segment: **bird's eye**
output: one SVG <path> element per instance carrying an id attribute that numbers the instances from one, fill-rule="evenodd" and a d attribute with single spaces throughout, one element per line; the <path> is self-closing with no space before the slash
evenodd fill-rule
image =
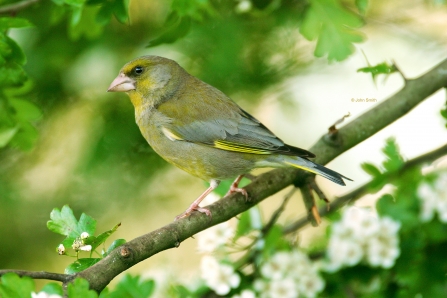
<path id="1" fill-rule="evenodd" d="M 139 75 L 143 73 L 143 67 L 139 66 L 136 66 L 133 70 L 134 74 Z"/>

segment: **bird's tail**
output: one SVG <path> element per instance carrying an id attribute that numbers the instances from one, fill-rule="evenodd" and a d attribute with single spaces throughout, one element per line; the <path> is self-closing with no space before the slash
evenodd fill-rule
<path id="1" fill-rule="evenodd" d="M 305 158 L 294 156 L 290 156 L 278 155 L 275 161 L 285 165 L 291 166 L 297 168 L 319 175 L 331 181 L 340 185 L 344 186 L 346 185 L 343 179 L 346 179 L 351 181 L 353 180 L 323 166 L 313 162 Z"/>

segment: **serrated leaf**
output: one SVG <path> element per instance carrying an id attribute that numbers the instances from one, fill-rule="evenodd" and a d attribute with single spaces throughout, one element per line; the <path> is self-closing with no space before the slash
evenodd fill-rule
<path id="1" fill-rule="evenodd" d="M 34 282 L 31 278 L 27 277 L 20 277 L 14 273 L 8 273 L 1 276 L 0 281 L 0 297 L 9 297 L 13 298 L 18 297 L 16 298 L 23 297 L 29 297 L 31 292 L 34 291 Z"/>
<path id="2" fill-rule="evenodd" d="M 0 17 L 0 31 L 4 31 L 10 28 L 17 28 L 32 27 L 33 25 L 31 22 L 26 19 L 13 17 Z"/>
<path id="3" fill-rule="evenodd" d="M 311 40 L 318 38 L 316 49 L 314 54 L 319 58 L 327 54 L 329 60 L 334 60 L 339 61 L 344 59 L 354 52 L 354 48 L 353 43 L 357 43 L 364 40 L 363 35 L 359 32 L 353 30 L 353 28 L 358 28 L 363 25 L 363 21 L 359 17 L 343 8 L 340 3 L 334 0 L 311 0 L 309 5 L 305 13 L 300 29 L 301 34 L 308 39 Z"/>
<path id="4" fill-rule="evenodd" d="M 378 168 L 374 165 L 370 163 L 364 162 L 366 163 L 362 163 L 361 166 L 363 170 L 374 178 L 375 178 L 381 175 L 382 174 Z"/>
<path id="5" fill-rule="evenodd" d="M 66 274 L 74 274 L 82 271 L 92 266 L 101 260 L 101 258 L 80 258 L 71 264 L 67 267 L 66 268 L 64 272 Z"/>
<path id="6" fill-rule="evenodd" d="M 50 219 L 47 223 L 47 226 L 50 231 L 63 235 L 67 236 L 71 234 L 71 232 L 76 230 L 77 226 L 77 221 L 71 209 L 68 205 L 64 205 L 61 210 L 54 208 L 50 214 L 51 221 Z"/>
<path id="7" fill-rule="evenodd" d="M 76 236 L 80 236 L 81 233 L 86 232 L 91 235 L 94 235 L 96 228 L 97 221 L 84 213 L 82 213 L 78 223 L 77 225 L 76 232 L 78 232 L 80 234 Z"/>
<path id="8" fill-rule="evenodd" d="M 149 280 L 141 281 L 139 277 L 137 276 L 134 277 L 128 274 L 126 274 L 120 282 L 116 286 L 114 291 L 109 294 L 108 298 L 118 298 L 122 297 L 135 298 L 145 298 L 151 296 L 155 288 L 155 283 L 153 280 Z"/>
<path id="9" fill-rule="evenodd" d="M 85 279 L 77 278 L 73 281 L 74 282 L 68 284 L 67 290 L 68 294 L 68 297 L 73 298 L 97 298 L 98 296 L 96 292 L 92 290 L 89 289 L 89 283 Z"/>
<path id="10" fill-rule="evenodd" d="M 397 144 L 393 138 L 390 138 L 386 140 L 386 144 L 382 151 L 384 152 L 387 157 L 387 158 L 383 163 L 384 168 L 389 171 L 393 172 L 401 168 L 404 163 L 404 161 L 401 155 L 400 154 L 399 149 Z"/>

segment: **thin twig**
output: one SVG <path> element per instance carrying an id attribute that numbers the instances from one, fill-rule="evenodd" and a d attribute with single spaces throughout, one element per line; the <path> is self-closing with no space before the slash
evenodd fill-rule
<path id="1" fill-rule="evenodd" d="M 293 187 L 290 192 L 286 194 L 281 205 L 280 206 L 273 214 L 268 223 L 263 227 L 261 231 L 263 236 L 264 235 L 268 233 L 268 232 L 271 228 L 276 222 L 281 214 L 284 210 L 286 205 L 289 200 L 293 195 L 296 191 L 296 189 L 297 188 Z"/>
<path id="2" fill-rule="evenodd" d="M 0 14 L 15 13 L 30 6 L 35 3 L 39 2 L 41 0 L 25 0 L 25 1 L 14 3 L 6 5 L 0 7 Z"/>
<path id="3" fill-rule="evenodd" d="M 56 273 L 41 271 L 29 271 L 21 270 L 8 269 L 4 270 L 0 270 L 0 276 L 4 275 L 8 273 L 14 273 L 20 276 L 26 276 L 30 277 L 34 279 L 42 279 L 58 281 L 62 282 L 66 282 L 72 279 L 74 275 Z"/>

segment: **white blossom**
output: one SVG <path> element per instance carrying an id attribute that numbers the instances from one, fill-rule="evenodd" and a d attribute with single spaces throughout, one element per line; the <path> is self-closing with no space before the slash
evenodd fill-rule
<path id="1" fill-rule="evenodd" d="M 434 217 L 435 213 L 438 213 L 439 220 L 444 223 L 447 223 L 447 193 L 446 189 L 447 181 L 447 173 L 441 173 L 437 178 L 433 185 L 424 182 L 419 185 L 417 193 L 421 201 L 421 206 L 420 217 L 423 222 L 427 222 L 431 221 Z"/>
<path id="2" fill-rule="evenodd" d="M 318 293 L 322 291 L 324 289 L 325 283 L 324 281 L 319 275 L 315 274 L 307 274 L 302 276 L 299 280 L 298 285 L 299 292 L 305 297 L 310 298 L 316 297 Z"/>
<path id="3" fill-rule="evenodd" d="M 81 240 L 82 240 L 86 239 L 90 236 L 88 232 L 82 232 L 80 236 Z"/>
<path id="4" fill-rule="evenodd" d="M 31 295 L 32 298 L 62 298 L 62 296 L 55 294 L 49 294 L 45 292 L 42 291 L 38 293 L 32 292 Z"/>
<path id="5" fill-rule="evenodd" d="M 243 290 L 241 293 L 236 295 L 232 296 L 232 298 L 256 298 L 256 296 L 254 292 L 250 290 Z"/>
<path id="6" fill-rule="evenodd" d="M 289 278 L 285 278 L 287 279 L 273 280 L 272 279 L 270 286 L 268 294 L 269 294 L 268 297 L 275 298 L 294 298 L 299 297 L 299 296 L 294 279 Z"/>
<path id="7" fill-rule="evenodd" d="M 343 212 L 341 221 L 333 224 L 327 252 L 327 257 L 328 261 L 325 267 L 326 271 L 333 272 L 338 270 L 344 266 L 353 266 L 364 261 L 375 267 L 391 268 L 400 254 L 398 232 L 401 224 L 388 217 L 379 218 L 364 209 L 353 207 L 349 207 Z"/>
<path id="8" fill-rule="evenodd" d="M 60 244 L 57 249 L 58 254 L 60 255 L 64 255 L 66 252 L 65 246 L 62 244 Z"/>
<path id="9" fill-rule="evenodd" d="M 238 4 L 235 9 L 237 13 L 244 13 L 249 12 L 252 8 L 252 2 L 249 0 L 240 0 Z"/>
<path id="10" fill-rule="evenodd" d="M 92 246 L 90 245 L 84 245 L 80 247 L 79 250 L 86 251 L 90 251 L 92 250 Z"/>
<path id="11" fill-rule="evenodd" d="M 198 244 L 198 249 L 200 252 L 209 253 L 214 251 L 228 242 L 234 235 L 234 231 L 228 222 L 224 222 L 220 224 L 212 227 L 197 234 Z"/>
<path id="12" fill-rule="evenodd" d="M 229 293 L 232 288 L 237 288 L 240 283 L 240 276 L 235 272 L 233 267 L 229 265 L 225 264 L 219 264 L 217 260 L 213 257 L 209 256 L 203 256 L 201 263 L 201 269 L 202 277 L 205 281 L 208 286 L 212 289 L 219 295 L 225 295 Z"/>

